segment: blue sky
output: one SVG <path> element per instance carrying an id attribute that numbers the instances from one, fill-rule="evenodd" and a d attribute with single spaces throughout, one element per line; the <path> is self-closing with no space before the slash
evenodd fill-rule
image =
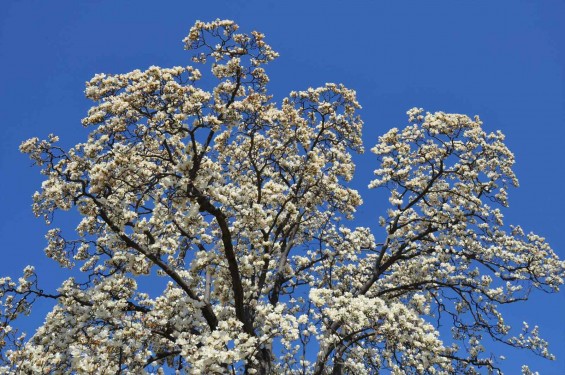
<path id="1" fill-rule="evenodd" d="M 506 212 L 506 220 L 544 236 L 565 259 L 564 212 L 565 158 L 562 145 L 565 139 L 565 29 L 563 0 L 535 0 L 325 1 L 167 1 L 165 6 L 146 0 L 127 1 L 109 0 L 75 1 L 3 0 L 0 15 L 0 159 L 0 206 L 5 211 L 0 220 L 1 249 L 0 274 L 17 275 L 26 264 L 33 263 L 43 275 L 43 286 L 55 288 L 66 275 L 43 255 L 45 224 L 30 213 L 31 195 L 41 184 L 41 175 L 16 148 L 26 138 L 56 133 L 67 147 L 85 139 L 86 133 L 79 122 L 91 104 L 83 97 L 84 83 L 97 73 L 121 73 L 151 65 L 168 66 L 189 64 L 189 55 L 183 50 L 181 40 L 196 19 L 234 18 L 244 30 L 256 29 L 265 33 L 268 41 L 282 56 L 267 68 L 276 101 L 291 91 L 336 81 L 357 90 L 365 126 L 364 137 L 367 150 L 375 144 L 378 136 L 393 126 L 403 126 L 406 110 L 412 107 L 480 115 L 487 130 L 502 129 L 517 160 L 516 170 L 522 186 L 510 192 L 510 207 Z M 519 363 L 526 361 L 543 374 L 565 375 L 565 292 L 556 295 L 534 294 L 531 301 L 508 309 L 508 320 L 519 324 L 523 319 L 538 324 L 559 359 L 552 363 L 515 351 L 506 353 L 508 374 L 517 373 Z M 379 193 L 365 191 L 377 160 L 369 153 L 357 158 L 358 168 L 355 181 L 367 204 L 359 210 L 358 223 L 372 226 L 388 202 Z M 30 327 L 38 325 L 48 304 L 40 304 L 38 313 L 25 324 Z M 56 224 L 65 226 L 65 215 L 59 215 Z"/>

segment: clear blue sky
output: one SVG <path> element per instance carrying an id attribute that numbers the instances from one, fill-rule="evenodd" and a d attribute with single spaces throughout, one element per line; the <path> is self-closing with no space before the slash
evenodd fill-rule
<path id="1" fill-rule="evenodd" d="M 86 139 L 80 120 L 91 105 L 83 96 L 84 83 L 96 73 L 120 73 L 152 65 L 167 66 L 189 64 L 189 56 L 182 48 L 181 40 L 196 19 L 234 18 L 244 30 L 261 30 L 281 57 L 269 67 L 272 91 L 279 100 L 290 91 L 335 81 L 357 90 L 365 123 L 364 139 L 369 149 L 389 127 L 404 125 L 406 109 L 416 106 L 435 111 L 480 114 L 488 130 L 501 129 L 507 136 L 507 143 L 516 155 L 516 170 L 522 186 L 510 193 L 510 208 L 506 212 L 506 220 L 545 236 L 560 255 L 565 258 L 564 214 L 565 160 L 563 146 L 565 131 L 565 0 L 550 0 L 310 1 L 162 1 L 166 6 L 148 0 L 99 0 L 85 1 L 3 0 L 0 12 L 0 161 L 0 205 L 4 213 L 0 219 L 1 252 L 0 275 L 17 275 L 26 264 L 33 262 L 44 275 L 43 286 L 54 287 L 67 275 L 43 256 L 45 224 L 30 213 L 31 195 L 40 185 L 41 175 L 17 149 L 21 141 L 33 136 L 43 137 L 52 132 L 60 136 L 66 147 Z M 518 374 L 518 364 L 525 360 L 543 374 L 565 375 L 565 292 L 556 295 L 534 294 L 531 301 L 507 310 L 508 321 L 520 324 L 522 320 L 540 324 L 542 334 L 549 339 L 559 361 L 551 362 L 514 351 L 506 353 L 508 374 Z M 364 190 L 376 165 L 374 157 L 370 153 L 358 158 L 357 184 L 367 204 L 359 211 L 358 222 L 372 225 L 387 203 L 383 196 Z M 26 323 L 32 328 L 42 321 L 37 315 Z M 69 216 L 59 215 L 56 224 L 64 226 Z M 39 316 L 49 306 L 40 305 Z"/>

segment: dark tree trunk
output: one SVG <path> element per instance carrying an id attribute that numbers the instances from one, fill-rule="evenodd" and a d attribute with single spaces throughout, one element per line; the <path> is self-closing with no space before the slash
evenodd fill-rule
<path id="1" fill-rule="evenodd" d="M 248 369 L 253 369 L 257 370 L 256 375 L 269 375 L 273 373 L 272 365 L 273 361 L 273 357 L 271 351 L 267 348 L 261 348 L 258 353 L 256 357 L 257 363 L 255 364 L 248 364 L 245 374 L 249 374 Z"/>
<path id="2" fill-rule="evenodd" d="M 332 375 L 342 375 L 343 369 L 343 365 L 341 360 L 336 360 L 338 359 L 334 360 L 334 367 L 333 365 Z"/>

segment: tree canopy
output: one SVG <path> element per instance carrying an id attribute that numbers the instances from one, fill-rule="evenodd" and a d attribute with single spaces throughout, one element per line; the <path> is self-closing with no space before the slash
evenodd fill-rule
<path id="1" fill-rule="evenodd" d="M 362 124 L 355 92 L 337 83 L 291 93 L 278 104 L 269 92 L 265 65 L 279 56 L 258 32 L 240 33 L 234 21 L 218 20 L 208 23 L 196 22 L 184 40 L 186 49 L 193 52 L 194 66 L 155 67 L 123 74 L 98 74 L 87 83 L 85 95 L 95 103 L 81 123 L 92 129 L 87 140 L 65 151 L 54 134 L 45 140 L 29 139 L 19 147 L 41 168 L 46 180 L 34 197 L 33 213 L 50 221 L 57 210 L 74 210 L 82 217 L 72 238 L 56 228 L 48 231 L 45 254 L 73 272 L 57 291 L 45 292 L 33 267 L 26 267 L 20 279 L 0 278 L 2 368 L 4 372 L 39 373 L 168 373 L 212 374 L 233 373 L 372 374 L 382 372 L 417 374 L 501 372 L 500 361 L 487 346 L 499 342 L 552 358 L 545 341 L 525 323 L 520 332 L 513 332 L 500 313 L 500 306 L 528 299 L 531 290 L 557 291 L 565 274 L 565 265 L 542 237 L 502 222 L 509 189 L 519 183 L 512 169 L 515 160 L 500 132 L 488 133 L 479 118 L 412 108 L 405 127 L 388 130 L 371 150 L 376 156 L 374 177 L 368 186 L 389 191 L 389 203 L 377 222 L 354 228 L 351 221 L 363 198 L 350 184 L 354 174 L 353 153 L 363 153 Z M 38 297 L 57 301 L 35 335 L 26 340 L 13 323 L 19 315 L 29 314 Z M 137 284 L 142 279 L 164 278 L 168 283 L 158 296 Z"/>

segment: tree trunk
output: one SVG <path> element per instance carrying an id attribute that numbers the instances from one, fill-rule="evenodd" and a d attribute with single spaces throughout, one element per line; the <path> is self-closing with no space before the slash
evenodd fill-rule
<path id="1" fill-rule="evenodd" d="M 249 364 L 246 369 L 245 374 L 249 374 L 248 369 L 253 369 L 257 371 L 255 374 L 258 375 L 268 375 L 272 374 L 272 367 L 273 357 L 270 349 L 266 348 L 261 348 L 257 354 L 255 358 L 257 362 L 256 364 Z"/>

